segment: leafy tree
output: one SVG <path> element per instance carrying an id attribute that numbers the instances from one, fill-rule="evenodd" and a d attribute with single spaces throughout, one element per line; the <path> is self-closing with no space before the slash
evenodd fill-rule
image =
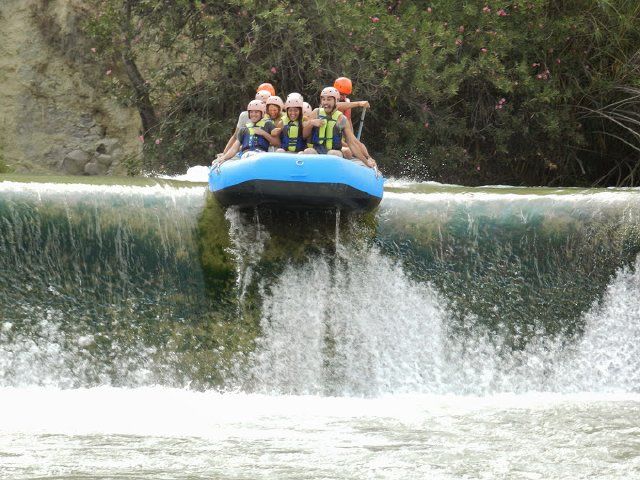
<path id="1" fill-rule="evenodd" d="M 234 127 L 237 115 L 252 97 L 257 84 L 270 80 L 282 94 L 298 90 L 316 106 L 318 91 L 342 74 L 354 80 L 354 98 L 368 99 L 373 107 L 367 118 L 363 138 L 387 173 L 463 183 L 566 184 L 614 183 L 637 184 L 640 171 L 638 49 L 640 42 L 640 5 L 630 0 L 554 2 L 547 0 L 510 1 L 446 0 L 423 1 L 235 0 L 208 2 L 193 0 L 91 0 L 86 29 L 110 74 L 107 81 L 114 94 L 139 110 L 144 126 L 145 152 L 143 170 L 181 172 L 189 165 L 206 163 L 223 147 Z"/>

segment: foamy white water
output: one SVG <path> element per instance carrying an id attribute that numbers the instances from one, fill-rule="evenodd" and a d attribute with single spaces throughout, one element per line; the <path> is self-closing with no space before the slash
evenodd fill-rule
<path id="1" fill-rule="evenodd" d="M 33 312 L 34 328 L 24 335 L 9 321 L 0 320 L 0 479 L 55 478 L 359 479 L 366 478 L 413 479 L 532 479 L 640 478 L 640 307 L 640 261 L 615 273 L 602 299 L 583 314 L 579 324 L 585 328 L 574 337 L 552 338 L 543 331 L 522 350 L 512 351 L 504 339 L 478 328 L 462 339 L 451 329 L 450 302 L 433 285 L 413 279 L 400 263 L 374 248 L 343 247 L 336 256 L 321 255 L 288 265 L 262 291 L 261 332 L 248 376 L 240 381 L 244 393 L 199 392 L 164 387 L 71 389 L 78 372 L 90 369 L 83 349 L 93 341 L 85 331 L 72 335 L 58 328 L 62 313 L 45 302 Z M 249 228 L 228 211 L 233 238 L 230 250 L 238 257 L 240 292 L 252 277 L 252 266 L 260 259 L 262 234 L 258 223 Z M 599 213 L 601 206 L 624 201 L 625 224 L 636 225 L 635 193 L 603 192 L 568 199 L 577 205 L 590 201 Z M 184 221 L 184 210 L 171 208 L 178 199 L 197 210 L 203 199 L 198 189 L 177 189 L 159 203 L 158 212 L 168 210 L 172 219 Z M 391 194 L 390 209 L 382 208 L 381 215 L 392 215 L 396 203 L 476 202 L 476 197 L 461 194 L 424 197 Z M 129 205 L 168 193 L 151 187 L 106 187 L 104 193 L 121 190 Z M 114 368 L 127 373 L 125 385 L 145 385 L 152 381 L 141 364 L 114 364 Z M 44 190 L 65 196 L 91 194 L 95 187 L 70 188 L 51 185 Z M 489 212 L 523 197 L 508 194 L 482 203 Z M 568 196 L 532 196 L 531 200 L 551 209 Z M 8 185 L 6 191 L 36 196 L 42 189 Z M 109 384 L 111 377 L 99 377 L 93 381 Z M 398 221 L 413 221 L 408 215 Z M 169 252 L 178 250 L 169 242 Z"/>
<path id="2" fill-rule="evenodd" d="M 188 168 L 186 173 L 181 175 L 169 176 L 159 176 L 161 178 L 199 183 L 207 183 L 210 169 L 210 166 L 194 166 L 189 168 Z"/>
<path id="3" fill-rule="evenodd" d="M 43 388 L 1 389 L 2 407 L 0 411 L 0 478 L 13 480 L 40 477 L 70 478 L 229 479 L 351 479 L 372 478 L 395 479 L 434 479 L 493 478 L 526 479 L 635 478 L 640 471 L 640 427 L 637 422 L 640 400 L 638 394 L 541 394 L 480 396 L 430 395 L 394 395 L 374 399 L 203 393 L 158 387 L 141 389 L 100 388 L 85 390 L 60 390 Z"/>
<path id="4" fill-rule="evenodd" d="M 358 252 L 342 252 L 345 256 L 332 262 L 324 258 L 316 258 L 304 266 L 287 268 L 264 301 L 262 326 L 263 336 L 258 342 L 253 373 L 258 390 L 286 393 L 363 394 L 439 391 L 444 329 L 446 311 L 431 286 L 414 283 L 406 277 L 401 267 L 383 256 L 375 248 Z"/>
<path id="5" fill-rule="evenodd" d="M 514 350 L 504 342 L 509 340 L 477 327 L 470 336 L 452 333 L 446 302 L 431 285 L 412 281 L 400 267 L 373 248 L 342 253 L 346 256 L 333 262 L 324 257 L 310 259 L 306 265 L 288 267 L 264 297 L 261 335 L 254 355 L 251 387 L 259 392 L 287 394 L 372 395 L 413 393 L 490 394 L 504 392 L 546 391 L 561 392 L 638 392 L 640 386 L 640 257 L 633 268 L 623 269 L 612 280 L 603 299 L 584 315 L 585 330 L 582 336 L 568 342 L 565 337 L 546 336 L 543 331 L 522 350 Z"/>

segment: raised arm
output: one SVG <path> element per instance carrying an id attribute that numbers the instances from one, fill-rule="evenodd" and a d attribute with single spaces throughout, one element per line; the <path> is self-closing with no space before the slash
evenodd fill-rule
<path id="1" fill-rule="evenodd" d="M 353 108 L 370 108 L 370 105 L 368 101 L 355 101 L 351 102 L 338 102 L 337 107 L 338 110 L 342 112 L 349 110 Z"/>
<path id="2" fill-rule="evenodd" d="M 283 122 L 282 120 L 279 120 L 275 128 L 269 133 L 272 133 L 270 134 L 279 138 L 283 127 L 284 127 Z"/>
<path id="3" fill-rule="evenodd" d="M 268 141 L 272 146 L 279 147 L 280 145 L 280 140 L 279 136 L 276 136 L 268 132 L 262 128 L 255 128 L 255 132 L 256 134 L 261 136 L 268 140 Z M 271 133 L 272 132 L 276 129 L 271 129 Z"/>
<path id="4" fill-rule="evenodd" d="M 321 127 L 323 120 L 318 118 L 318 109 L 315 109 L 308 117 L 307 121 L 303 121 L 303 137 L 306 139 L 310 137 L 313 127 Z"/>

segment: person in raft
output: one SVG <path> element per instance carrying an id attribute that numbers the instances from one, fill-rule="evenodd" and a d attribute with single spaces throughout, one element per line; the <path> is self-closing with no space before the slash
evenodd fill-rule
<path id="1" fill-rule="evenodd" d="M 213 163 L 219 165 L 232 158 L 238 154 L 239 158 L 246 158 L 257 153 L 266 152 L 271 144 L 276 147 L 280 146 L 280 142 L 279 138 L 271 134 L 275 126 L 273 122 L 266 114 L 266 104 L 259 100 L 253 100 L 248 104 L 247 109 L 250 121 L 240 128 L 236 138 L 230 149 L 221 155 Z"/>
<path id="2" fill-rule="evenodd" d="M 266 107 L 266 112 L 270 119 L 277 125 L 285 116 L 284 109 L 285 108 L 283 100 L 278 96 L 272 95 L 265 101 Z"/>
<path id="3" fill-rule="evenodd" d="M 336 88 L 340 94 L 340 97 L 338 105 L 338 109 L 352 122 L 351 109 L 360 107 L 366 109 L 371 107 L 368 101 L 352 101 L 346 96 L 352 94 L 352 81 L 346 77 L 340 77 L 334 81 L 334 88 Z"/>
<path id="4" fill-rule="evenodd" d="M 236 127 L 232 135 L 229 139 L 222 153 L 226 154 L 233 144 L 238 134 L 239 130 L 249 122 L 248 112 L 245 110 L 239 114 L 239 115 Z M 272 84 L 268 83 L 263 83 L 257 87 L 255 99 L 265 102 L 272 96 L 275 96 L 275 90 Z M 220 157 L 222 154 L 218 154 Z"/>
<path id="5" fill-rule="evenodd" d="M 307 144 L 303 136 L 303 102 L 300 98 L 289 96 L 285 105 L 285 115 L 273 133 L 279 132 L 281 147 L 275 151 L 279 152 L 294 153 L 299 153 L 303 151 L 307 148 Z"/>
<path id="6" fill-rule="evenodd" d="M 374 159 L 364 154 L 355 138 L 352 128 L 346 117 L 337 109 L 340 93 L 333 87 L 325 87 L 320 94 L 320 102 L 321 106 L 313 111 L 304 126 L 303 133 L 304 138 L 309 138 L 314 147 L 305 149 L 304 154 L 326 154 L 344 157 L 341 149 L 343 136 L 354 157 L 362 162 L 370 168 L 376 168 L 376 163 Z"/>
<path id="7" fill-rule="evenodd" d="M 280 97 L 273 95 L 268 98 L 265 103 L 266 105 L 266 117 L 272 121 L 276 127 L 271 133 L 274 137 L 279 137 L 280 131 L 277 127 L 281 122 L 285 115 L 284 108 L 284 103 Z M 271 152 L 276 151 L 276 147 L 275 148 L 272 144 L 267 151 Z"/>
<path id="8" fill-rule="evenodd" d="M 351 80 L 346 77 L 338 77 L 334 83 L 334 87 L 340 92 L 340 101 L 337 108 L 346 116 L 350 123 L 353 130 L 353 124 L 351 114 L 351 109 L 357 107 L 365 108 L 366 109 L 371 107 L 368 101 L 357 101 L 353 102 L 346 96 L 351 94 L 353 89 Z M 360 140 L 356 138 L 363 153 L 366 157 L 370 157 L 368 151 L 365 145 Z M 352 158 L 352 154 L 348 147 L 343 147 L 342 151 L 345 158 Z"/>
<path id="9" fill-rule="evenodd" d="M 313 110 L 310 104 L 306 102 L 303 102 L 303 118 L 305 118 L 305 119 L 309 117 Z"/>

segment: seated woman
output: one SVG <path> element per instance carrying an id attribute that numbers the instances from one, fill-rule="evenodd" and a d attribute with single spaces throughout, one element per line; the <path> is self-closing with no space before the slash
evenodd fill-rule
<path id="1" fill-rule="evenodd" d="M 278 137 L 271 134 L 276 125 L 265 114 L 266 110 L 266 106 L 262 101 L 254 100 L 248 104 L 247 109 L 249 116 L 249 122 L 239 129 L 237 137 L 229 150 L 218 158 L 214 163 L 221 164 L 237 155 L 238 158 L 246 158 L 251 155 L 268 151 L 269 145 L 280 146 L 280 141 Z"/>
<path id="2" fill-rule="evenodd" d="M 229 139 L 222 153 L 216 154 L 219 157 L 228 152 L 235 140 L 239 131 L 249 120 L 248 112 L 245 110 L 240 113 L 238 119 L 236 127 L 233 133 Z M 258 88 L 255 96 L 255 100 L 259 100 L 265 102 L 273 95 L 275 95 L 274 87 L 268 83 L 263 83 Z"/>
<path id="3" fill-rule="evenodd" d="M 276 125 L 284 116 L 284 104 L 281 98 L 278 96 L 273 95 L 268 98 L 265 103 L 266 105 L 266 112 L 268 116 Z"/>
<path id="4" fill-rule="evenodd" d="M 285 110 L 286 114 L 278 125 L 278 128 L 273 132 L 279 131 L 280 135 L 281 147 L 276 152 L 297 153 L 303 151 L 307 146 L 306 142 L 303 136 L 303 121 L 302 117 L 303 105 L 303 101 L 296 97 L 289 97 L 285 105 Z"/>

